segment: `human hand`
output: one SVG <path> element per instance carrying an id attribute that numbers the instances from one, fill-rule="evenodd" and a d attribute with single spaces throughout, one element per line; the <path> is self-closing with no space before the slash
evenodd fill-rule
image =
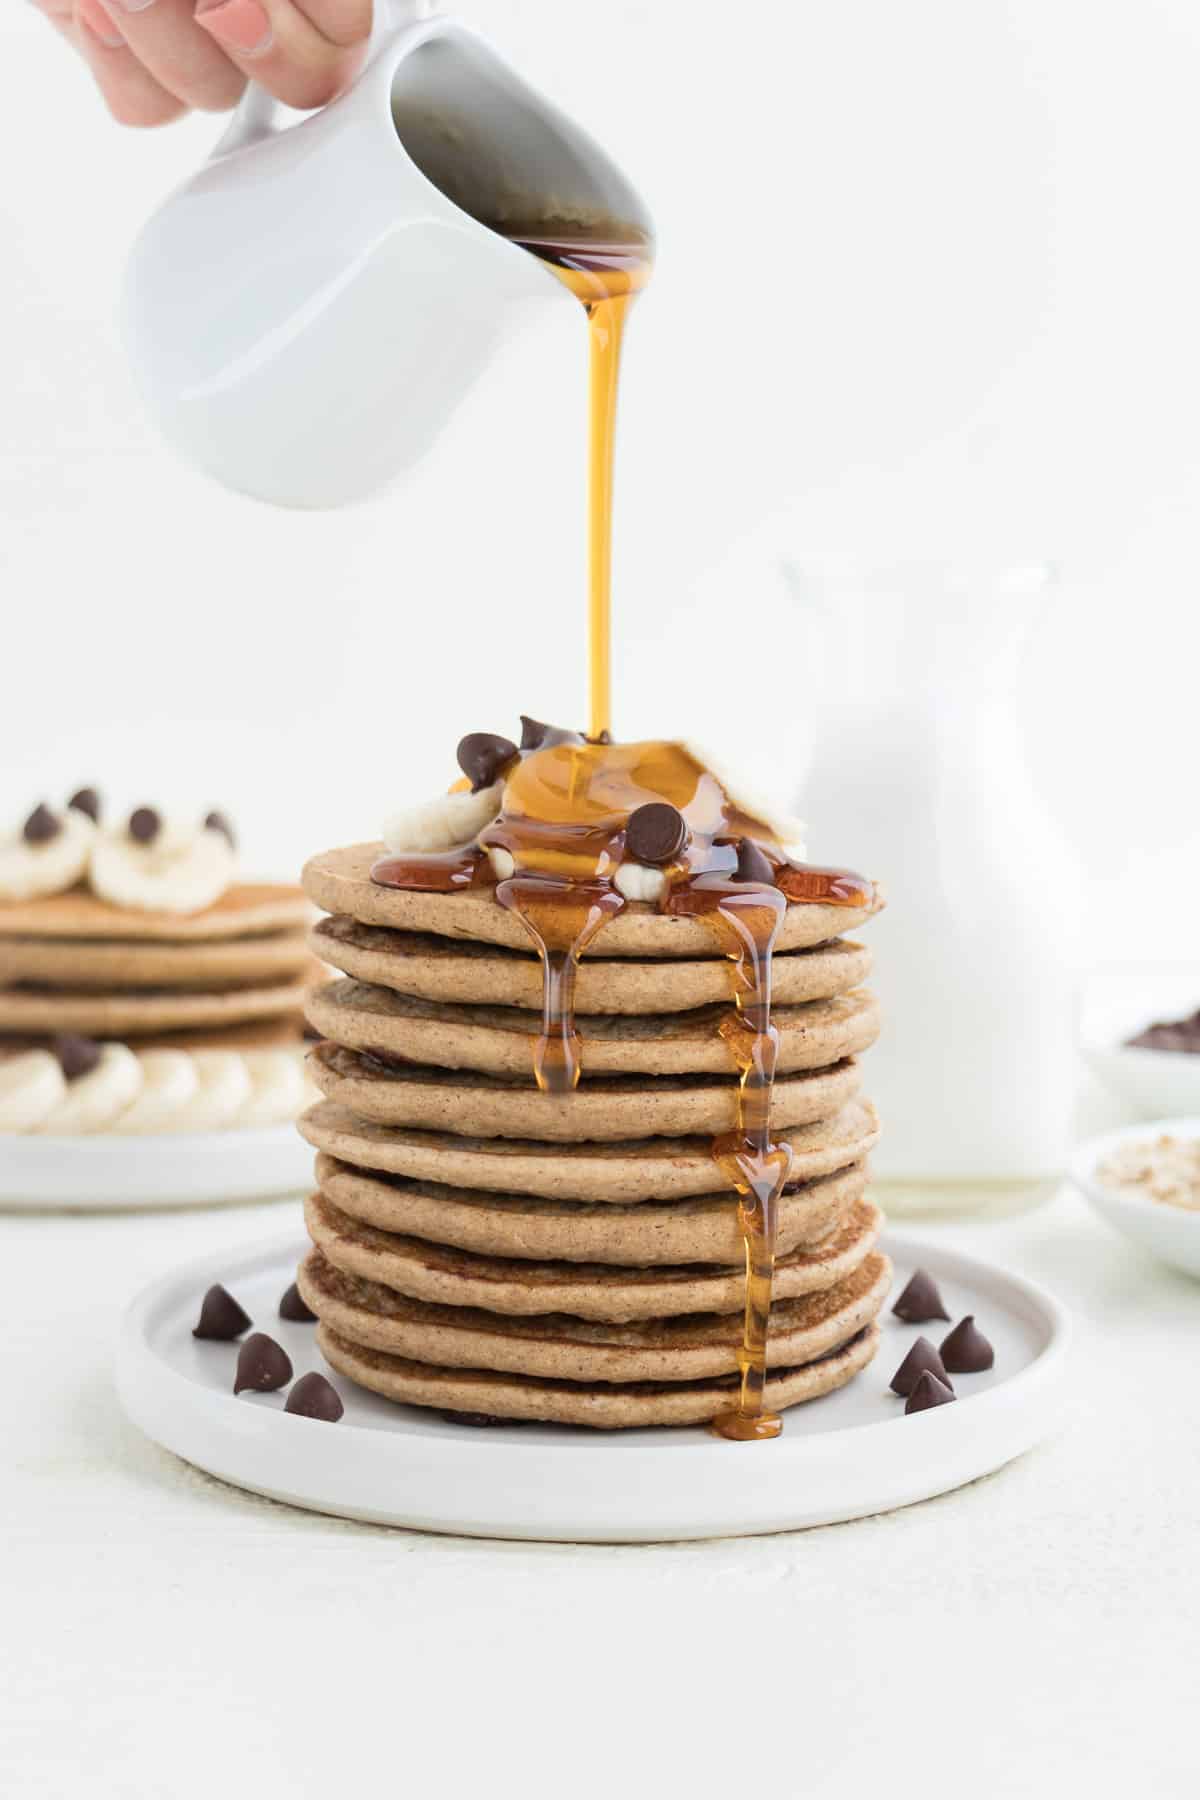
<path id="1" fill-rule="evenodd" d="M 364 58 L 372 22 L 372 0 L 32 0 L 84 58 L 112 115 L 123 124 L 144 127 L 165 124 L 191 109 L 222 111 L 234 106 L 250 76 L 283 103 L 306 110 L 326 103 L 352 82 Z"/>

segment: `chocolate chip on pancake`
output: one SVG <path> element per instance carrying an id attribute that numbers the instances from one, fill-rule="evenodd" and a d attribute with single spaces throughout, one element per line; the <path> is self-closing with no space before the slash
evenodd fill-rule
<path id="1" fill-rule="evenodd" d="M 522 734 L 519 748 L 523 752 L 552 747 L 564 743 L 581 743 L 586 742 L 581 733 L 567 728 L 558 728 L 523 714 L 521 716 Z"/>
<path id="2" fill-rule="evenodd" d="M 218 810 L 208 812 L 204 820 L 205 829 L 215 831 L 225 837 L 231 849 L 236 848 L 236 836 L 232 826 L 226 814 Z"/>
<path id="3" fill-rule="evenodd" d="M 473 793 L 491 786 L 519 754 L 518 747 L 510 739 L 491 733 L 470 733 L 463 737 L 457 748 L 457 761 L 464 774 L 470 780 Z"/>
<path id="4" fill-rule="evenodd" d="M 53 1039 L 52 1049 L 60 1064 L 64 1077 L 70 1082 L 88 1073 L 97 1066 L 101 1057 L 101 1045 L 93 1039 L 73 1033 L 60 1033 Z"/>
<path id="5" fill-rule="evenodd" d="M 60 834 L 63 828 L 61 820 L 43 803 L 39 803 L 26 819 L 22 829 L 22 836 L 25 842 L 31 845 L 40 845 L 50 842 Z"/>
<path id="6" fill-rule="evenodd" d="M 78 789 L 68 801 L 68 808 L 82 813 L 98 824 L 101 816 L 101 800 L 96 788 L 89 786 Z"/>
<path id="7" fill-rule="evenodd" d="M 775 871 L 762 849 L 753 839 L 745 837 L 740 840 L 737 850 L 737 866 L 734 878 L 737 882 L 752 883 L 770 886 L 776 885 Z"/>
<path id="8" fill-rule="evenodd" d="M 148 806 L 140 806 L 131 812 L 128 823 L 128 834 L 136 842 L 147 845 L 153 842 L 161 832 L 162 826 L 161 816 L 156 809 Z"/>
<path id="9" fill-rule="evenodd" d="M 664 865 L 674 860 L 687 844 L 689 833 L 683 815 L 668 802 L 652 802 L 641 806 L 631 813 L 625 830 L 625 848 L 629 855 L 638 862 L 654 865 Z"/>

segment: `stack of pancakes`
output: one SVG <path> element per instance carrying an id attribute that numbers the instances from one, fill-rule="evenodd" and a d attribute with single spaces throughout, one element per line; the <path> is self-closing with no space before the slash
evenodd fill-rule
<path id="1" fill-rule="evenodd" d="M 297 1278 L 332 1367 L 387 1398 L 461 1415 L 619 1427 L 707 1422 L 735 1401 L 746 1286 L 736 1197 L 713 1154 L 713 1136 L 735 1127 L 737 1079 L 719 1024 L 729 1014 L 730 970 L 703 920 L 669 917 L 633 902 L 604 929 L 580 964 L 576 1000 L 583 1075 L 574 1094 L 544 1095 L 533 1082 L 532 1052 L 541 1024 L 542 970 L 521 925 L 485 888 L 445 894 L 393 891 L 370 882 L 377 845 L 317 856 L 304 871 L 306 892 L 330 914 L 311 935 L 315 953 L 345 975 L 309 995 L 308 1018 L 324 1039 L 309 1059 L 323 1098 L 300 1123 L 319 1155 L 306 1219 L 313 1246 Z M 774 1022 L 781 1036 L 772 1131 L 793 1146 L 792 1176 L 781 1201 L 766 1403 L 776 1410 L 842 1386 L 873 1356 L 891 1268 L 874 1247 L 882 1220 L 867 1195 L 866 1157 L 878 1134 L 874 1111 L 860 1096 L 858 1056 L 877 1036 L 876 1003 L 862 988 L 870 953 L 839 935 L 866 920 L 868 908 L 790 905 L 774 957 Z"/>
<path id="2" fill-rule="evenodd" d="M 26 1042 L 65 1032 L 112 1040 L 173 1041 L 186 1049 L 221 1042 L 297 1040 L 313 964 L 305 935 L 311 911 L 301 891 L 292 885 L 235 885 L 210 907 L 185 915 L 117 907 L 82 889 L 29 901 L 0 904 L 0 1035 Z"/>

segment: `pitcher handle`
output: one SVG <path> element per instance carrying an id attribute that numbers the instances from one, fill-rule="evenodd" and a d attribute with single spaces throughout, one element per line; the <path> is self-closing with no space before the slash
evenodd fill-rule
<path id="1" fill-rule="evenodd" d="M 213 158 L 243 149 L 266 138 L 279 128 L 279 115 L 283 105 L 257 83 L 249 82 L 232 116 L 229 124 L 211 154 Z M 373 59 L 385 39 L 401 28 L 416 23 L 433 15 L 438 9 L 439 0 L 375 0 L 372 31 L 364 67 Z"/>

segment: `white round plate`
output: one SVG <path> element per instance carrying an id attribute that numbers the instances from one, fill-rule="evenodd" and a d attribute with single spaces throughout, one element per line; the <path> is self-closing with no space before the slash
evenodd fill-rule
<path id="1" fill-rule="evenodd" d="M 312 1185 L 312 1150 L 290 1123 L 260 1129 L 151 1136 L 102 1135 L 69 1137 L 5 1134 L 0 1139 L 0 1207 L 24 1210 L 147 1208 L 258 1200 L 296 1193 Z"/>
<path id="2" fill-rule="evenodd" d="M 125 1316 L 118 1357 L 118 1388 L 127 1414 L 147 1435 L 182 1458 L 235 1485 L 308 1509 L 378 1523 L 476 1536 L 584 1542 L 642 1542 L 753 1534 L 820 1525 L 897 1508 L 957 1487 L 997 1468 L 1032 1446 L 1057 1423 L 1062 1405 L 1067 1319 L 1061 1305 L 1035 1285 L 965 1256 L 890 1234 L 884 1244 L 896 1263 L 898 1292 L 916 1265 L 933 1273 L 954 1320 L 971 1311 L 996 1349 L 996 1366 L 985 1374 L 955 1377 L 959 1401 L 909 1417 L 886 1386 L 906 1350 L 922 1330 L 938 1339 L 950 1326 L 905 1326 L 886 1313 L 881 1351 L 871 1366 L 843 1390 L 787 1412 L 783 1436 L 758 1445 L 725 1442 L 698 1428 L 603 1432 L 545 1426 L 468 1427 L 420 1409 L 397 1406 L 332 1376 L 346 1404 L 336 1425 L 284 1414 L 284 1393 L 232 1395 L 237 1344 L 196 1341 L 191 1334 L 205 1288 L 220 1280 L 262 1329 L 285 1346 L 298 1375 L 324 1366 L 310 1326 L 280 1322 L 276 1306 L 308 1245 L 295 1237 L 250 1251 L 209 1257 L 158 1281 L 139 1296 Z"/>
<path id="3" fill-rule="evenodd" d="M 1158 1259 L 1190 1275 L 1200 1277 L 1200 1213 L 1159 1201 L 1132 1188 L 1107 1186 L 1098 1179 L 1096 1171 L 1112 1152 L 1125 1143 L 1151 1141 L 1163 1135 L 1181 1139 L 1200 1138 L 1200 1117 L 1165 1119 L 1154 1125 L 1140 1124 L 1120 1129 L 1088 1141 L 1073 1155 L 1070 1176 L 1097 1213 L 1120 1233 L 1145 1248 Z"/>

